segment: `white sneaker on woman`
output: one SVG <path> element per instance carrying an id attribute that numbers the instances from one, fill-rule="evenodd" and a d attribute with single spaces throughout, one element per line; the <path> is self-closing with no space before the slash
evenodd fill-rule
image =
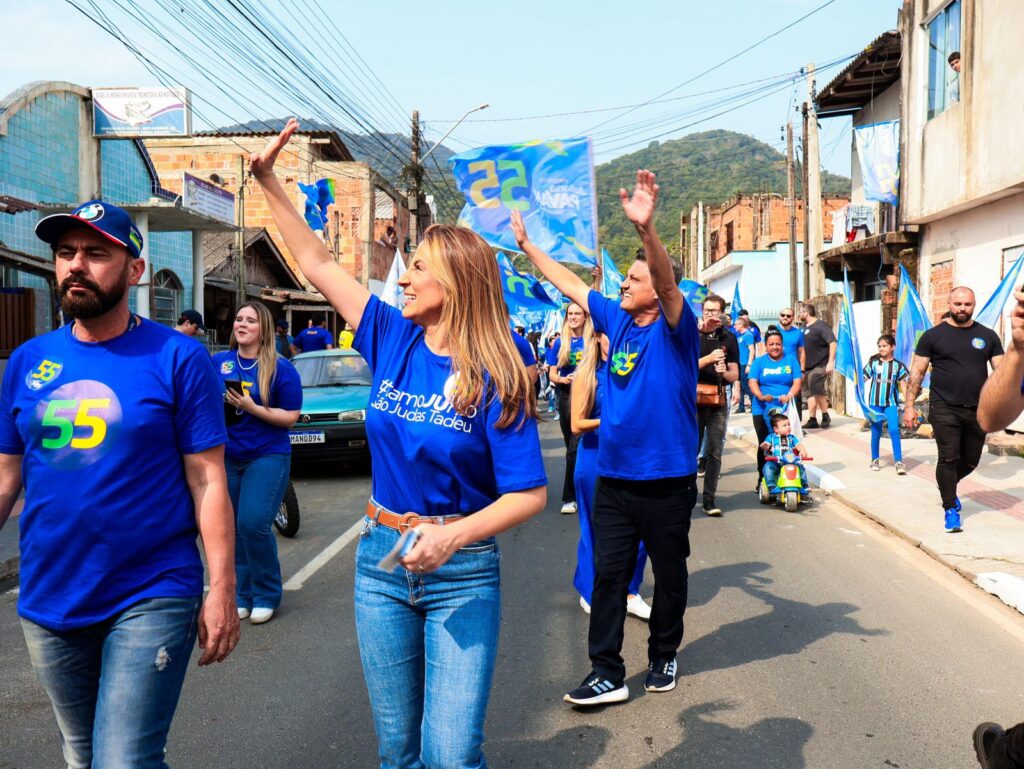
<path id="1" fill-rule="evenodd" d="M 579 600 L 580 606 L 588 616 L 591 612 L 591 608 L 589 603 L 581 596 Z"/>
<path id="2" fill-rule="evenodd" d="M 627 596 L 627 614 L 630 614 L 645 621 L 649 620 L 651 613 L 651 608 L 641 596 L 637 594 Z"/>
<path id="3" fill-rule="evenodd" d="M 253 624 L 261 624 L 269 621 L 273 617 L 275 610 L 271 608 L 258 607 L 251 610 L 250 621 Z"/>
<path id="4" fill-rule="evenodd" d="M 242 620 L 249 618 L 251 613 L 250 609 L 246 608 L 238 607 L 237 611 L 239 619 Z"/>

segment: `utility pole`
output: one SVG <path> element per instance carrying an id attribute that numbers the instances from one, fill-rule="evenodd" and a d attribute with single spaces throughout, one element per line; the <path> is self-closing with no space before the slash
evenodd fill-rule
<path id="1" fill-rule="evenodd" d="M 796 247 L 796 210 L 794 155 L 792 122 L 786 124 L 787 152 L 787 176 L 789 219 L 790 265 L 790 284 L 791 306 L 795 307 L 799 298 L 798 273 L 798 267 Z"/>
<path id="2" fill-rule="evenodd" d="M 698 233 L 697 256 L 698 261 L 694 278 L 703 270 L 705 263 L 705 237 L 704 214 L 703 204 L 701 200 L 698 203 L 698 221 L 697 225 Z"/>
<path id="3" fill-rule="evenodd" d="M 821 181 L 817 115 L 814 102 L 815 96 L 814 63 L 807 65 L 808 108 L 807 123 L 807 143 L 808 207 L 805 212 L 808 223 L 808 240 L 805 246 L 810 256 L 812 271 L 810 285 L 813 296 L 822 296 L 825 292 L 824 271 L 817 257 L 823 249 L 823 205 Z"/>
<path id="4" fill-rule="evenodd" d="M 421 137 L 418 110 L 413 110 L 412 115 L 411 160 L 412 190 L 412 203 L 410 207 L 412 216 L 412 233 L 411 242 L 414 247 L 418 244 L 421 232 L 420 221 L 420 200 L 423 171 L 420 160 L 420 153 Z"/>
<path id="5" fill-rule="evenodd" d="M 236 246 L 237 254 L 237 296 L 236 307 L 240 307 L 246 300 L 245 240 L 245 183 L 246 179 L 245 156 L 240 154 L 239 159 L 240 166 L 238 201 L 238 226 Z"/>
<path id="6" fill-rule="evenodd" d="M 808 108 L 805 102 L 802 108 L 802 198 L 804 217 L 802 233 L 803 255 L 803 295 L 805 300 L 810 298 L 810 267 L 808 243 L 809 239 L 809 225 L 808 176 Z"/>

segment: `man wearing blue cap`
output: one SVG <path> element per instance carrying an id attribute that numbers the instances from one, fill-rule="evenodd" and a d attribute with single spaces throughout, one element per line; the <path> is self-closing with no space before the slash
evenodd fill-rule
<path id="1" fill-rule="evenodd" d="M 138 283 L 144 271 L 142 235 L 124 210 L 102 201 L 89 201 L 70 213 L 46 217 L 36 225 L 37 236 L 52 246 L 61 309 L 68 324 L 25 343 L 12 353 L 0 390 L 0 527 L 7 519 L 23 485 L 26 491 L 20 534 L 21 565 L 18 609 L 33 666 L 53 705 L 68 767 L 164 767 L 165 742 L 197 634 L 203 651 L 198 664 L 224 660 L 238 641 L 239 626 L 235 603 L 234 530 L 223 462 L 225 434 L 221 388 L 210 358 L 198 342 L 129 311 L 128 287 Z M 195 541 L 201 533 L 209 567 L 210 591 L 203 601 L 203 567 Z"/>

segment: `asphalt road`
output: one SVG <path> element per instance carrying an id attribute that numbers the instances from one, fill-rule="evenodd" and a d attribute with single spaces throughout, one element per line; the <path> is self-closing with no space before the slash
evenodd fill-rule
<path id="1" fill-rule="evenodd" d="M 589 671 L 585 650 L 587 621 L 571 588 L 577 530 L 575 518 L 558 514 L 563 452 L 556 423 L 542 426 L 551 485 L 547 511 L 502 539 L 504 606 L 503 632 L 489 715 L 486 751 L 491 767 L 659 767 L 819 769 L 975 767 L 969 734 L 980 720 L 1015 722 L 1024 718 L 1024 619 L 902 541 L 829 500 L 795 514 L 758 505 L 753 494 L 752 458 L 736 445 L 729 446 L 719 500 L 726 514 L 718 520 L 694 513 L 690 598 L 679 687 L 668 694 L 643 693 L 646 625 L 628 618 L 625 650 L 632 698 L 626 704 L 588 711 L 569 709 L 560 698 Z M 304 524 L 296 540 L 279 542 L 285 579 L 306 573 L 301 588 L 287 591 L 280 615 L 264 627 L 243 626 L 243 642 L 226 664 L 190 671 L 167 751 L 171 767 L 285 768 L 376 767 L 375 740 L 359 663 L 352 616 L 353 541 L 310 576 L 306 566 L 357 522 L 370 485 L 367 469 L 354 467 L 339 475 L 322 473 L 297 479 Z M 0 595 L 0 769 L 51 769 L 62 765 L 50 706 L 33 679 L 15 613 L 15 595 Z"/>

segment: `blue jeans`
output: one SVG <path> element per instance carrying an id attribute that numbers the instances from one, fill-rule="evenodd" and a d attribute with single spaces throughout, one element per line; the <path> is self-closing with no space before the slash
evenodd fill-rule
<path id="1" fill-rule="evenodd" d="M 356 556 L 355 616 L 362 666 L 372 708 L 382 769 L 484 769 L 487 765 L 482 752 L 483 729 L 494 670 L 500 620 L 499 552 L 493 538 L 461 549 L 435 573 L 419 574 L 399 568 L 390 574 L 378 568 L 376 563 L 395 545 L 399 532 L 366 521 Z"/>
<path id="2" fill-rule="evenodd" d="M 899 415 L 897 407 L 893 405 L 883 409 L 894 456 L 894 461 L 902 462 L 901 440 L 899 428 Z M 870 425 L 871 431 L 871 456 L 873 460 L 879 458 L 880 442 L 882 431 L 882 422 L 871 421 Z"/>
<path id="3" fill-rule="evenodd" d="M 269 454 L 250 460 L 236 460 L 225 458 L 229 494 L 235 511 L 236 525 L 235 557 L 236 563 L 237 603 L 239 608 L 278 608 L 282 595 L 282 581 L 276 540 L 272 528 L 272 523 L 286 492 L 290 469 L 290 454 Z"/>
<path id="4" fill-rule="evenodd" d="M 158 598 L 143 600 L 104 622 L 68 631 L 52 631 L 25 619 L 21 620 L 30 657 L 36 676 L 50 698 L 61 737 L 63 755 L 69 769 L 166 769 L 163 752 L 197 634 L 197 621 L 201 598 Z"/>

